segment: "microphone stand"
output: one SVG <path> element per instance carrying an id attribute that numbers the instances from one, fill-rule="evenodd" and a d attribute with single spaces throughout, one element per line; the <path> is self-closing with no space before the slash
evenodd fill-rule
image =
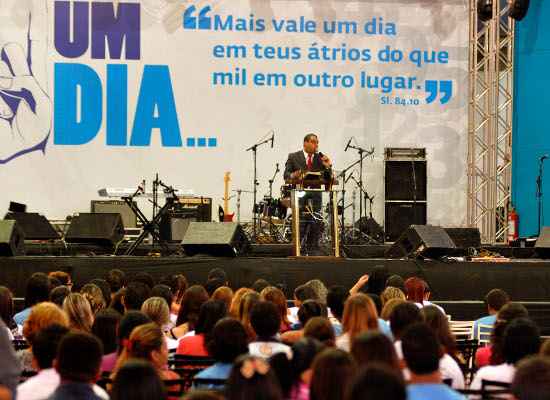
<path id="1" fill-rule="evenodd" d="M 361 154 L 361 158 L 342 170 L 338 176 L 342 178 L 342 202 L 343 208 L 341 218 L 341 225 L 342 227 L 341 232 L 342 238 L 341 240 L 342 244 L 345 244 L 345 233 L 344 235 L 345 227 L 345 192 L 346 194 L 345 186 L 349 178 L 346 177 L 347 173 L 357 165 L 360 164 L 362 165 L 363 160 L 374 153 L 374 148 L 364 154 L 364 150 Z M 352 147 L 351 145 L 348 147 Z"/>
<path id="2" fill-rule="evenodd" d="M 256 241 L 257 239 L 257 225 L 258 221 L 257 208 L 256 206 L 257 202 L 257 187 L 259 184 L 257 177 L 257 148 L 272 141 L 272 137 L 261 141 L 246 149 L 245 151 L 252 151 L 253 153 L 254 174 L 253 185 L 253 199 L 254 203 L 253 208 L 253 240 Z"/>
<path id="3" fill-rule="evenodd" d="M 537 188 L 536 195 L 538 203 L 538 235 L 539 237 L 541 232 L 542 216 L 542 207 L 543 193 L 542 188 L 543 172 L 544 160 L 546 159 L 546 155 L 539 158 L 539 173 L 536 180 L 536 184 Z"/>
<path id="4" fill-rule="evenodd" d="M 270 233 L 273 233 L 273 229 L 272 212 L 274 208 L 275 205 L 273 197 L 273 193 L 272 188 L 273 188 L 273 184 L 277 175 L 280 171 L 278 162 L 276 165 L 276 169 L 272 177 L 268 182 L 269 182 L 269 202 L 270 202 L 268 206 L 269 224 Z"/>
<path id="5" fill-rule="evenodd" d="M 363 192 L 363 167 L 364 153 L 365 157 L 374 154 L 374 147 L 371 148 L 371 150 L 367 150 L 361 147 L 352 145 L 350 143 L 349 147 L 358 151 L 359 157 L 359 187 L 361 192 Z M 363 216 L 363 199 L 361 195 L 360 199 L 359 210 L 359 221 Z"/>

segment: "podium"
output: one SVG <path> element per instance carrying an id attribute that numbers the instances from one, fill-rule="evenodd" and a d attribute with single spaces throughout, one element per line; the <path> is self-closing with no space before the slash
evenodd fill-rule
<path id="1" fill-rule="evenodd" d="M 290 191 L 291 197 L 293 253 L 295 257 L 307 257 L 302 254 L 301 244 L 300 225 L 302 218 L 302 214 L 307 206 L 301 203 L 301 199 L 309 197 L 317 199 L 321 197 L 321 209 L 316 212 L 310 209 L 309 212 L 315 218 L 312 213 L 321 214 L 324 209 L 328 217 L 321 216 L 321 223 L 325 224 L 325 229 L 328 229 L 330 234 L 330 241 L 331 253 L 327 256 L 320 256 L 323 258 L 340 258 L 340 242 L 339 225 L 337 201 L 337 190 L 332 189 L 333 182 L 328 183 L 320 182 L 308 182 L 307 186 L 312 186 L 317 188 L 308 188 L 303 184 L 298 184 Z M 328 200 L 323 203 L 323 196 Z M 325 184 L 325 189 L 320 187 Z"/>

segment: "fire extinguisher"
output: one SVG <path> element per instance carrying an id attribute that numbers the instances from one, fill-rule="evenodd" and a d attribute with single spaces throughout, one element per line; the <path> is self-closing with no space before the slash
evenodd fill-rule
<path id="1" fill-rule="evenodd" d="M 508 242 L 510 242 L 518 239 L 519 237 L 519 215 L 518 215 L 513 207 L 510 208 L 508 215 L 508 231 L 507 238 Z"/>

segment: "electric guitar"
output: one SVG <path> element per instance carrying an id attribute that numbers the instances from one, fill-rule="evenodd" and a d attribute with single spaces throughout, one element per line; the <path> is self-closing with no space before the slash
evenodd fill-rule
<path id="1" fill-rule="evenodd" d="M 229 184 L 231 180 L 230 176 L 230 172 L 226 172 L 224 176 L 224 195 L 223 202 L 224 200 L 223 212 L 223 222 L 233 222 L 234 214 L 229 212 L 229 194 L 230 190 L 229 188 Z"/>

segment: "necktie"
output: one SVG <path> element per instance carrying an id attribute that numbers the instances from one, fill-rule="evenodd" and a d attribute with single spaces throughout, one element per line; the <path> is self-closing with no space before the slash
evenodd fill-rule
<path id="1" fill-rule="evenodd" d="M 310 170 L 312 169 L 312 154 L 308 154 L 307 165 L 307 169 Z"/>

